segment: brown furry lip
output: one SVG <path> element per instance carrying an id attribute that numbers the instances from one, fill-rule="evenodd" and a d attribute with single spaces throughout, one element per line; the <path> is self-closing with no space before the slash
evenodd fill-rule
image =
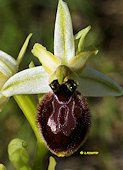
<path id="1" fill-rule="evenodd" d="M 54 93 L 52 92 L 45 95 L 43 99 L 39 104 L 38 109 L 37 119 L 39 128 L 42 136 L 50 151 L 57 155 L 61 157 L 65 156 L 69 156 L 75 152 L 82 144 L 85 141 L 91 122 L 90 110 L 89 110 L 86 98 L 84 97 L 75 89 L 71 92 L 67 89 L 66 88 L 66 83 L 64 87 L 64 85 L 60 87 L 60 91 L 58 91 Z"/>

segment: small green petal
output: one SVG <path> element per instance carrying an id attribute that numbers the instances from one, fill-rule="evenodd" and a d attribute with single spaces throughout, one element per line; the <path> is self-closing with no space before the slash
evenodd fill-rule
<path id="1" fill-rule="evenodd" d="M 16 73 L 18 69 L 18 65 L 16 61 L 16 60 L 6 53 L 2 51 L 0 51 L 0 72 L 1 72 L 7 76 L 9 77 Z"/>
<path id="2" fill-rule="evenodd" d="M 60 59 L 53 55 L 51 52 L 47 51 L 45 47 L 44 47 L 40 44 L 36 43 L 33 48 L 32 51 L 33 55 L 38 58 L 44 68 L 45 68 L 46 72 L 50 74 L 55 71 L 55 70 L 61 63 Z"/>
<path id="3" fill-rule="evenodd" d="M 35 67 L 35 65 L 33 61 L 31 61 L 29 65 L 29 68 L 31 68 Z"/>
<path id="4" fill-rule="evenodd" d="M 18 64 L 20 64 L 23 58 L 26 51 L 27 47 L 29 43 L 29 41 L 32 35 L 32 33 L 30 33 L 26 39 L 19 53 L 17 60 Z"/>
<path id="5" fill-rule="evenodd" d="M 49 158 L 49 163 L 48 170 L 55 170 L 56 164 L 56 162 L 54 158 L 52 157 Z"/>
<path id="6" fill-rule="evenodd" d="M 91 28 L 91 26 L 89 26 L 85 28 L 78 32 L 75 36 L 75 40 L 79 40 L 77 44 L 77 49 L 76 54 L 81 53 L 79 52 L 83 51 L 84 47 L 84 44 L 85 38 L 90 30 Z"/>
<path id="7" fill-rule="evenodd" d="M 18 94 L 33 94 L 46 93 L 50 91 L 52 91 L 51 90 L 48 83 L 49 76 L 48 75 L 45 71 L 42 66 L 38 66 L 40 67 L 36 67 L 24 70 L 16 74 L 9 79 L 4 85 L 2 91 L 3 95 L 8 96 L 6 97 Z"/>
<path id="8" fill-rule="evenodd" d="M 74 40 L 72 24 L 70 13 L 66 3 L 64 2 L 65 1 L 59 0 L 58 8 L 57 12 L 55 25 L 54 40 L 54 52 L 55 56 L 59 57 L 63 62 L 63 64 L 67 63 L 67 61 L 68 61 L 75 56 L 75 49 Z"/>
<path id="9" fill-rule="evenodd" d="M 84 68 L 83 72 L 80 74 L 79 75 L 79 84 L 78 89 L 82 94 L 84 96 L 96 97 L 109 96 L 122 96 L 123 94 L 123 88 L 120 87 L 117 83 L 107 76 L 100 72 L 94 69 L 90 68 Z"/>
<path id="10" fill-rule="evenodd" d="M 81 73 L 88 59 L 92 56 L 97 54 L 98 52 L 98 50 L 93 50 L 95 51 L 88 51 L 82 52 L 77 55 L 72 59 L 70 61 L 68 64 L 70 68 L 73 72 L 76 72 Z"/>

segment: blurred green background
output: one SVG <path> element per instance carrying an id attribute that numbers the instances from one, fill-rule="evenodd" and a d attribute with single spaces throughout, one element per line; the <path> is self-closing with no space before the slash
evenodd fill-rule
<path id="1" fill-rule="evenodd" d="M 123 13 L 123 0 L 109 0 L 105 1 L 97 0 L 72 0 L 70 1 L 66 0 L 70 9 L 73 23 L 74 33 L 76 33 L 83 28 L 91 24 L 92 30 L 89 36 L 89 43 L 96 47 L 100 50 L 98 55 L 90 60 L 88 64 L 112 77 L 116 81 L 123 86 Z M 92 126 L 87 140 L 80 150 L 91 151 L 99 151 L 99 155 L 91 156 L 80 156 L 78 153 L 68 158 L 56 158 L 57 162 L 56 170 L 63 170 L 119 170 L 123 169 L 123 97 L 106 97 L 104 98 L 88 98 L 89 103 L 92 115 Z M 22 63 L 20 66 L 20 70 L 27 68 L 32 59 L 38 66 L 38 60 L 34 58 L 30 51 L 35 42 L 38 42 L 47 47 L 48 50 L 53 51 L 53 34 L 57 4 L 57 0 L 0 0 L 0 49 L 6 52 L 16 58 L 23 43 L 27 35 L 31 32 L 33 33 L 28 50 Z M 29 146 L 28 148 L 30 155 L 30 160 L 32 160 L 35 147 L 35 138 L 30 126 L 15 102 L 12 98 L 0 114 L 0 162 L 3 163 L 11 170 L 12 168 L 8 160 L 7 147 L 10 140 L 17 137 L 21 138 L 27 141 Z"/>

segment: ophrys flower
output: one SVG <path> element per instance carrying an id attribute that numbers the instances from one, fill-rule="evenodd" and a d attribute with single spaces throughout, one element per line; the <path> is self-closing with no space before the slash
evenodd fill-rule
<path id="1" fill-rule="evenodd" d="M 0 51 L 0 112 L 4 106 L 7 102 L 8 101 L 8 97 L 6 97 L 2 94 L 1 90 L 6 81 L 15 74 L 17 73 L 19 65 L 22 60 L 27 47 L 29 41 L 31 36 L 33 35 L 31 34 L 29 34 L 29 35 L 25 41 L 22 47 L 18 56 L 17 60 L 16 60 L 12 57 L 6 53 L 2 51 Z"/>
<path id="2" fill-rule="evenodd" d="M 123 90 L 119 85 L 109 78 L 101 73 L 91 68 L 85 67 L 87 59 L 91 56 L 97 54 L 98 50 L 94 50 L 88 51 L 84 48 L 84 44 L 85 38 L 90 29 L 90 26 L 82 30 L 77 34 L 73 37 L 73 32 L 71 19 L 69 11 L 66 3 L 61 0 L 59 0 L 58 8 L 57 13 L 55 25 L 54 42 L 54 54 L 46 50 L 47 49 L 37 42 L 34 46 L 32 52 L 39 60 L 41 62 L 42 66 L 31 68 L 23 71 L 16 74 L 7 81 L 4 86 L 2 90 L 4 96 L 10 96 L 18 94 L 35 94 L 46 93 L 43 99 L 40 103 L 38 109 L 38 124 L 40 128 L 42 135 L 50 150 L 54 153 L 59 156 L 67 156 L 73 153 L 80 147 L 84 140 L 87 134 L 90 124 L 90 112 L 86 100 L 84 96 L 119 96 L 123 94 Z M 75 48 L 75 41 L 76 45 L 77 48 Z"/>

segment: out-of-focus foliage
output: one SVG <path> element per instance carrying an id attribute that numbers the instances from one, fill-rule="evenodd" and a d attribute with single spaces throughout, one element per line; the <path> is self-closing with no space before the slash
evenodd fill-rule
<path id="1" fill-rule="evenodd" d="M 75 34 L 80 30 L 88 25 L 92 25 L 92 32 L 89 33 L 89 40 L 87 43 L 88 46 L 92 45 L 98 47 L 100 51 L 97 57 L 91 59 L 88 65 L 92 65 L 97 69 L 107 74 L 117 81 L 121 85 L 123 86 L 123 17 L 123 0 L 109 0 L 105 1 L 97 0 L 73 0 L 69 1 L 67 0 L 72 16 L 73 25 Z M 85 144 L 84 144 L 80 150 L 91 151 L 89 150 L 99 151 L 99 155 L 93 156 L 84 156 L 77 154 L 72 156 L 72 157 L 60 159 L 56 158 L 57 163 L 56 168 L 58 170 L 68 169 L 75 170 L 95 169 L 104 170 L 110 170 L 108 169 L 116 170 L 123 169 L 123 127 L 123 97 L 119 97 L 115 98 L 111 97 L 107 98 L 89 98 L 89 102 L 92 114 L 92 126 L 90 130 L 89 137 Z M 27 52 L 25 58 L 20 67 L 20 70 L 27 67 L 31 60 L 35 61 L 36 66 L 38 64 L 38 60 L 33 57 L 30 51 L 35 42 L 38 42 L 46 46 L 49 51 L 53 51 L 53 33 L 55 20 L 55 16 L 57 4 L 57 0 L 20 0 L 22 1 L 14 0 L 0 0 L 0 49 L 17 58 L 18 53 L 27 35 L 31 32 L 34 34 L 31 40 L 30 47 Z M 35 138 L 31 129 L 28 123 L 16 104 L 12 98 L 5 108 L 0 114 L 0 162 L 4 164 L 9 170 L 13 169 L 9 163 L 7 152 L 7 146 L 10 140 L 18 137 L 24 139 L 28 144 L 28 148 L 30 155 L 33 155 L 35 142 Z"/>

